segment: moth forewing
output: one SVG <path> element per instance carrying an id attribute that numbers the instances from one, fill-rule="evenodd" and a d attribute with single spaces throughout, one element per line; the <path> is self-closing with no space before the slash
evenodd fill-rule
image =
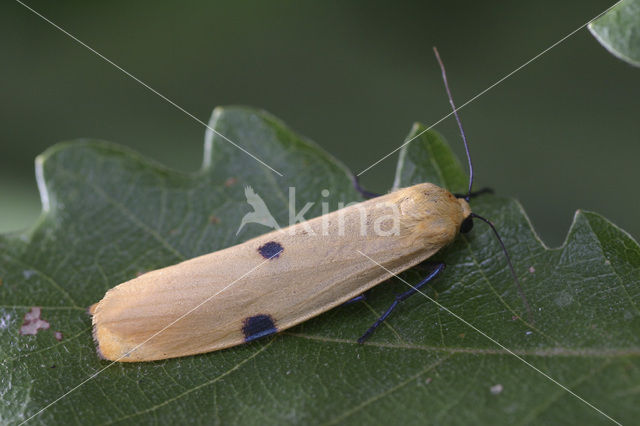
<path id="1" fill-rule="evenodd" d="M 396 191 L 280 230 L 274 231 L 234 246 L 144 274 L 110 289 L 93 310 L 94 335 L 101 355 L 107 359 L 117 361 L 149 361 L 195 354 L 226 348 L 286 329 L 350 300 L 390 277 L 389 272 L 370 261 L 362 253 L 373 258 L 393 273 L 399 273 L 425 260 L 454 239 L 463 220 L 469 216 L 470 209 L 466 201 L 433 184 L 425 183 Z"/>

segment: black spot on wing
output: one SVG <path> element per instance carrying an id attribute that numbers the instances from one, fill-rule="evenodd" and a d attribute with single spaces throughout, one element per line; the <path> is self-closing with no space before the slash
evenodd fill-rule
<path id="1" fill-rule="evenodd" d="M 270 241 L 259 247 L 258 251 L 260 255 L 267 259 L 274 259 L 280 256 L 283 250 L 283 248 L 279 243 L 274 241 Z"/>
<path id="2" fill-rule="evenodd" d="M 260 314 L 250 317 L 244 319 L 242 330 L 245 337 L 245 342 L 249 342 L 254 340 L 277 332 L 278 331 L 275 325 L 273 318 L 269 315 L 264 314 Z"/>

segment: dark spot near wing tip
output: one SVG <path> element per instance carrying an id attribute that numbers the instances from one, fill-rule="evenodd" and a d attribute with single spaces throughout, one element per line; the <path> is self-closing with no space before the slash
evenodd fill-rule
<path id="1" fill-rule="evenodd" d="M 50 323 L 40 318 L 41 312 L 41 307 L 32 307 L 29 312 L 25 314 L 22 325 L 19 331 L 20 335 L 36 335 L 38 331 L 42 329 L 44 330 L 50 327 Z"/>
<path id="2" fill-rule="evenodd" d="M 244 319 L 243 324 L 242 331 L 245 337 L 245 342 L 249 342 L 254 340 L 278 332 L 273 319 L 270 315 L 260 314 Z"/>
<path id="3" fill-rule="evenodd" d="M 278 243 L 274 241 L 270 241 L 259 247 L 258 251 L 260 255 L 267 259 L 273 259 L 279 257 L 283 250 L 283 247 Z"/>

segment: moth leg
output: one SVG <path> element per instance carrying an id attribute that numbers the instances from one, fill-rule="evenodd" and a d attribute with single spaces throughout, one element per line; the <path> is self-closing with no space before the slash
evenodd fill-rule
<path id="1" fill-rule="evenodd" d="M 438 267 L 439 263 L 435 263 L 431 261 L 427 260 L 424 261 L 414 266 L 413 269 L 415 269 L 421 271 L 428 271 L 430 272 L 434 270 L 434 265 Z"/>
<path id="2" fill-rule="evenodd" d="M 468 194 L 469 197 L 470 198 L 474 198 L 480 195 L 487 194 L 493 194 L 494 192 L 493 188 L 486 187 L 479 190 L 471 192 L 472 193 Z M 457 193 L 453 195 L 457 198 L 466 198 L 467 194 L 457 194 Z"/>
<path id="3" fill-rule="evenodd" d="M 367 291 L 358 296 L 355 297 L 343 303 L 342 306 L 346 306 L 351 304 L 357 302 L 363 301 L 367 299 L 368 291 Z"/>
<path id="4" fill-rule="evenodd" d="M 359 179 L 355 174 L 352 179 L 352 183 L 353 183 L 355 189 L 366 199 L 370 199 L 375 198 L 381 195 L 381 194 L 374 193 L 366 190 L 360 186 L 359 181 Z"/>
<path id="5" fill-rule="evenodd" d="M 358 343 L 362 344 L 392 312 L 398 304 L 414 294 L 417 293 L 420 288 L 438 276 L 445 268 L 445 263 L 435 263 L 435 268 L 427 277 L 407 291 L 396 296 L 394 301 L 383 315 L 359 338 Z"/>

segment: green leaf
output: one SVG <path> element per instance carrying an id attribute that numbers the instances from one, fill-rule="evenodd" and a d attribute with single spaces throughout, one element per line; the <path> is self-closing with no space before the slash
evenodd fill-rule
<path id="1" fill-rule="evenodd" d="M 599 18 L 589 23 L 588 28 L 597 40 L 611 53 L 615 56 L 635 66 L 640 66 L 640 0 L 623 0 L 617 4 L 609 11 Z"/>
<path id="2" fill-rule="evenodd" d="M 235 236 L 242 215 L 250 210 L 244 199 L 243 185 L 252 185 L 281 224 L 287 223 L 288 186 L 296 186 L 297 211 L 308 201 L 317 201 L 307 217 L 322 213 L 321 203 L 357 200 L 349 173 L 341 164 L 264 112 L 237 108 L 217 109 L 210 125 L 285 174 L 280 178 L 217 136 L 207 135 L 203 170 L 193 174 L 176 173 L 111 143 L 86 141 L 56 145 L 37 159 L 38 174 L 46 209 L 37 225 L 28 234 L 0 236 L 0 396 L 0 423 L 15 424 L 25 420 L 69 391 L 74 390 L 32 420 L 44 424 L 90 423 L 94 424 L 187 423 L 253 424 L 418 423 L 464 424 L 489 423 L 607 424 L 606 418 L 419 294 L 404 302 L 364 346 L 354 343 L 406 285 L 395 279 L 375 288 L 366 302 L 340 307 L 276 336 L 219 352 L 150 363 L 119 363 L 112 366 L 97 357 L 85 308 L 100 299 L 107 289 L 140 273 L 235 244 L 268 230 L 254 223 Z M 470 203 L 476 212 L 493 220 L 501 232 L 534 311 L 535 325 L 522 320 L 523 308 L 500 248 L 489 229 L 481 223 L 435 257 L 449 264 L 443 275 L 425 290 L 430 296 L 617 420 L 631 424 L 639 417 L 640 367 L 640 247 L 629 235 L 595 213 L 578 212 L 562 248 L 549 249 L 538 239 L 520 205 L 509 198 L 482 195 Z M 456 191 L 465 191 L 465 174 L 441 137 L 428 131 L 403 149 L 395 183 L 400 187 L 428 179 Z M 34 306 L 39 306 L 50 328 L 34 335 L 19 335 L 23 317 Z M 411 271 L 402 276 L 414 284 L 425 272 Z M 321 189 L 330 189 L 330 197 L 320 197 Z M 425 129 L 415 125 L 410 138 Z M 53 332 L 60 331 L 65 336 L 58 342 Z"/>

